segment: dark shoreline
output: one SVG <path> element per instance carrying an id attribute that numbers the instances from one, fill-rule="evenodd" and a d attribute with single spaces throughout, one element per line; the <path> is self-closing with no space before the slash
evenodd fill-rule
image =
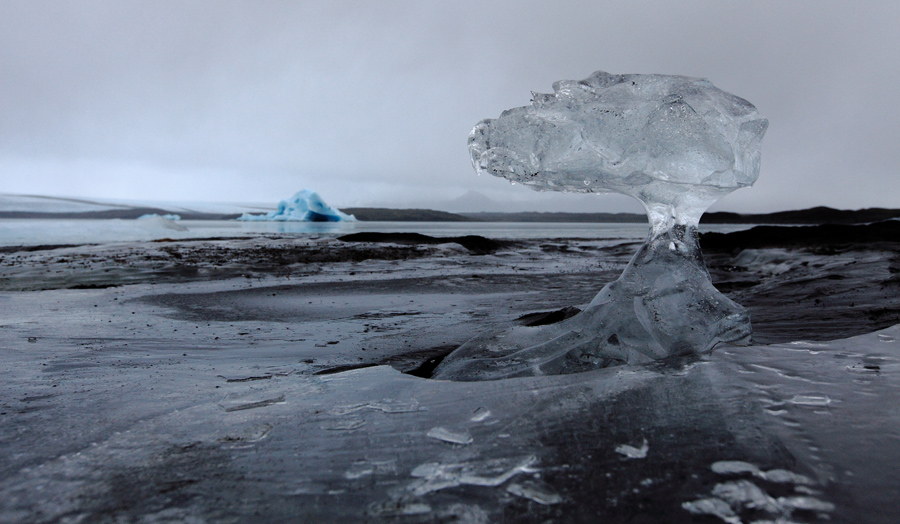
<path id="1" fill-rule="evenodd" d="M 505 212 L 452 213 L 427 209 L 343 208 L 342 212 L 354 215 L 359 221 L 442 222 L 494 222 L 647 223 L 645 214 L 627 213 Z M 841 210 L 825 207 L 816 207 L 807 209 L 758 214 L 743 214 L 728 212 L 705 213 L 701 219 L 702 224 L 760 224 L 783 225 L 844 224 L 862 224 L 900 218 L 900 209 L 870 208 L 855 210 Z M 0 219 L 134 219 L 147 214 L 169 214 L 175 211 L 147 207 L 84 212 L 52 213 L 21 211 L 0 211 Z M 185 220 L 234 220 L 241 214 L 203 213 L 194 213 L 178 211 L 178 215 Z"/>

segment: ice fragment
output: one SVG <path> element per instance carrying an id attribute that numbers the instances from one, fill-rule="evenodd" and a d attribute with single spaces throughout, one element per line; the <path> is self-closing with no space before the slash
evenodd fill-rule
<path id="1" fill-rule="evenodd" d="M 467 431 L 456 431 L 443 427 L 435 427 L 428 431 L 426 435 L 431 438 L 451 443 L 464 445 L 473 443 L 473 439 Z"/>
<path id="2" fill-rule="evenodd" d="M 410 488 L 415 495 L 423 495 L 431 492 L 462 485 L 470 485 L 490 487 L 499 486 L 518 474 L 532 472 L 531 466 L 537 462 L 536 456 L 528 456 L 517 459 L 492 459 L 479 462 L 451 463 L 452 464 L 430 463 L 422 464 L 413 469 L 410 475 L 418 479 Z"/>
<path id="3" fill-rule="evenodd" d="M 510 484 L 507 488 L 507 492 L 520 497 L 529 499 L 543 505 L 551 505 L 560 503 L 563 498 L 548 485 L 542 482 L 531 480 L 527 480 L 522 482 L 515 482 Z"/>
<path id="4" fill-rule="evenodd" d="M 685 502 L 682 505 L 683 508 L 693 514 L 706 514 L 716 516 L 730 524 L 740 524 L 741 521 L 735 514 L 728 503 L 720 499 L 714 497 L 701 499 L 695 501 Z"/>
<path id="5" fill-rule="evenodd" d="M 616 452 L 623 455 L 629 459 L 641 459 L 646 458 L 649 448 L 648 442 L 644 439 L 642 446 L 639 448 L 626 444 L 618 445 L 615 449 Z"/>
<path id="6" fill-rule="evenodd" d="M 750 473 L 755 475 L 760 473 L 759 468 L 753 464 L 741 461 L 719 461 L 712 464 L 711 467 L 712 471 L 718 474 L 731 474 Z"/>
<path id="7" fill-rule="evenodd" d="M 785 470 L 781 469 L 773 469 L 759 474 L 760 477 L 768 481 L 776 483 L 810 485 L 814 482 L 808 477 Z"/>
<path id="8" fill-rule="evenodd" d="M 828 396 L 820 395 L 796 395 L 788 402 L 790 402 L 796 405 L 817 406 L 828 406 L 832 401 Z"/>
<path id="9" fill-rule="evenodd" d="M 639 363 L 673 356 L 707 352 L 720 342 L 749 343 L 750 331 L 749 313 L 713 288 L 700 250 L 697 229 L 700 217 L 710 205 L 733 190 L 751 185 L 758 177 L 761 141 L 768 124 L 749 102 L 718 89 L 704 79 L 661 75 L 616 75 L 598 71 L 585 80 L 556 82 L 553 94 L 534 94 L 532 105 L 505 111 L 498 119 L 481 121 L 469 135 L 469 148 L 475 170 L 525 184 L 533 189 L 576 192 L 618 192 L 640 200 L 650 220 L 650 235 L 618 280 L 605 286 L 584 311 L 562 322 L 541 326 L 517 326 L 480 335 L 460 347 L 439 365 L 433 376 L 438 379 L 485 380 L 522 376 L 571 373 L 622 363 Z"/>
<path id="10" fill-rule="evenodd" d="M 365 409 L 371 409 L 381 411 L 385 413 L 403 413 L 419 411 L 421 409 L 417 400 L 404 401 L 389 399 L 385 399 L 378 401 L 373 401 L 341 406 L 338 406 L 330 410 L 329 414 L 340 415 L 344 415 Z"/>
<path id="11" fill-rule="evenodd" d="M 483 407 L 479 407 L 474 413 L 470 420 L 474 422 L 481 422 L 485 420 L 492 415 L 489 409 Z"/>

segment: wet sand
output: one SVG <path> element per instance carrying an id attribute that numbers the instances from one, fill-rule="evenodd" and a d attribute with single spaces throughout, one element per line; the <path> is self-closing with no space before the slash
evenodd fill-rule
<path id="1" fill-rule="evenodd" d="M 819 388 L 742 372 L 756 366 L 802 377 L 813 361 L 799 361 L 792 372 L 785 356 L 799 347 L 808 360 L 818 351 L 836 355 L 815 365 L 834 364 L 836 385 L 847 377 L 883 380 L 873 399 L 848 402 L 858 391 L 838 388 L 846 401 L 821 407 L 849 422 L 854 414 L 839 411 L 853 404 L 877 437 L 844 470 L 860 469 L 884 487 L 869 503 L 871 522 L 887 522 L 900 482 L 870 463 L 875 450 L 896 458 L 897 415 L 875 414 L 897 391 L 896 351 L 872 333 L 900 323 L 900 248 L 894 243 L 706 249 L 707 265 L 719 289 L 752 311 L 755 348 L 719 348 L 711 357 L 637 369 L 610 369 L 578 375 L 470 384 L 426 380 L 428 365 L 480 331 L 588 302 L 605 283 L 618 277 L 637 245 L 579 238 L 521 241 L 477 254 L 460 244 L 355 242 L 328 237 L 268 238 L 140 243 L 3 252 L 0 261 L 1 440 L 0 522 L 108 522 L 229 521 L 590 522 L 670 522 L 674 511 L 682 522 L 715 522 L 716 517 L 688 512 L 684 505 L 708 496 L 721 481 L 749 477 L 779 505 L 768 514 L 744 505 L 737 514 L 744 517 L 790 517 L 799 522 L 858 517 L 869 485 L 847 483 L 828 447 L 841 448 L 851 434 L 825 438 L 819 460 L 797 443 L 816 438 L 816 415 L 802 402 L 785 404 L 786 415 L 767 415 L 760 391 L 784 390 L 785 398 L 818 398 Z M 709 469 L 716 460 L 739 460 L 809 476 L 811 485 L 772 482 L 750 474 L 726 478 Z M 833 345 L 810 351 L 789 342 L 843 339 L 863 335 L 858 348 L 881 347 L 889 353 Z M 652 461 L 627 456 L 622 444 L 638 451 L 647 440 Z M 816 510 L 800 508 L 792 498 L 803 494 L 824 504 Z"/>

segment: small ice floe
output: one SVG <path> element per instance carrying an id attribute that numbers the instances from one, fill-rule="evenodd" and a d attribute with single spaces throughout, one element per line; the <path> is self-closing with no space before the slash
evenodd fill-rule
<path id="1" fill-rule="evenodd" d="M 328 412 L 334 415 L 344 415 L 365 409 L 371 409 L 381 411 L 385 413 L 404 413 L 420 411 L 421 409 L 417 400 L 413 400 L 406 401 L 390 399 L 381 399 L 383 400 L 359 403 L 341 406 L 336 406 Z"/>
<path id="2" fill-rule="evenodd" d="M 435 439 L 450 443 L 464 445 L 471 444 L 473 440 L 472 436 L 465 430 L 456 431 L 443 427 L 434 427 L 427 432 L 425 436 Z"/>
<path id="3" fill-rule="evenodd" d="M 514 495 L 531 500 L 543 505 L 551 505 L 560 503 L 563 498 L 550 487 L 550 486 L 543 482 L 532 480 L 527 480 L 522 482 L 516 482 L 512 483 L 507 487 L 506 491 Z"/>
<path id="4" fill-rule="evenodd" d="M 782 469 L 773 469 L 766 471 L 762 471 L 755 465 L 747 462 L 739 461 L 718 461 L 711 465 L 712 471 L 718 474 L 725 475 L 743 474 L 748 473 L 754 476 L 774 483 L 802 485 L 813 485 L 814 483 L 809 477 L 786 470 Z"/>
<path id="5" fill-rule="evenodd" d="M 711 467 L 712 471 L 718 474 L 736 474 L 749 473 L 756 475 L 760 473 L 759 468 L 755 465 L 747 462 L 739 461 L 719 461 L 712 464 Z"/>
<path id="6" fill-rule="evenodd" d="M 491 487 L 500 486 L 515 476 L 522 473 L 532 473 L 536 470 L 531 467 L 538 461 L 534 455 L 515 459 L 492 459 L 479 462 L 469 462 L 444 464 L 440 463 L 423 463 L 412 470 L 411 476 L 416 478 L 409 489 L 416 495 L 421 495 L 448 488 L 464 485 Z"/>
<path id="7" fill-rule="evenodd" d="M 645 438 L 641 447 L 639 448 L 626 444 L 621 444 L 616 447 L 614 451 L 624 456 L 628 459 L 641 459 L 646 458 L 649 448 L 648 442 Z"/>
<path id="8" fill-rule="evenodd" d="M 710 467 L 715 473 L 724 475 L 749 474 L 773 483 L 794 484 L 794 490 L 802 495 L 773 497 L 758 485 L 745 479 L 717 483 L 709 496 L 681 504 L 684 509 L 695 514 L 706 514 L 716 516 L 730 524 L 738 524 L 742 522 L 742 513 L 747 513 L 755 518 L 761 511 L 773 516 L 772 520 L 754 520 L 758 522 L 789 522 L 794 511 L 800 510 L 817 512 L 821 518 L 828 518 L 827 513 L 835 510 L 834 504 L 811 496 L 818 493 L 806 486 L 814 484 L 812 480 L 805 476 L 781 469 L 775 469 L 764 471 L 750 463 L 739 461 L 718 461 Z"/>
<path id="9" fill-rule="evenodd" d="M 822 395 L 795 395 L 789 402 L 796 405 L 813 406 L 820 407 L 829 405 L 832 401 L 828 396 Z"/>
<path id="10" fill-rule="evenodd" d="M 489 409 L 482 407 L 478 407 L 475 411 L 470 419 L 471 421 L 476 422 L 481 422 L 485 420 L 492 415 Z"/>

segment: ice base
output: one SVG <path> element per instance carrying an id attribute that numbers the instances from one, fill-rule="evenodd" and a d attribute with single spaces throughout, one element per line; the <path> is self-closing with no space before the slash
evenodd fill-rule
<path id="1" fill-rule="evenodd" d="M 633 364 L 710 351 L 718 343 L 749 344 L 751 329 L 749 311 L 718 292 L 712 284 L 700 250 L 696 225 L 677 223 L 654 234 L 637 252 L 619 279 L 606 285 L 583 312 L 559 323 L 539 327 L 517 326 L 480 335 L 463 345 L 446 358 L 433 375 L 435 379 L 470 381 L 573 373 L 625 363 Z"/>

